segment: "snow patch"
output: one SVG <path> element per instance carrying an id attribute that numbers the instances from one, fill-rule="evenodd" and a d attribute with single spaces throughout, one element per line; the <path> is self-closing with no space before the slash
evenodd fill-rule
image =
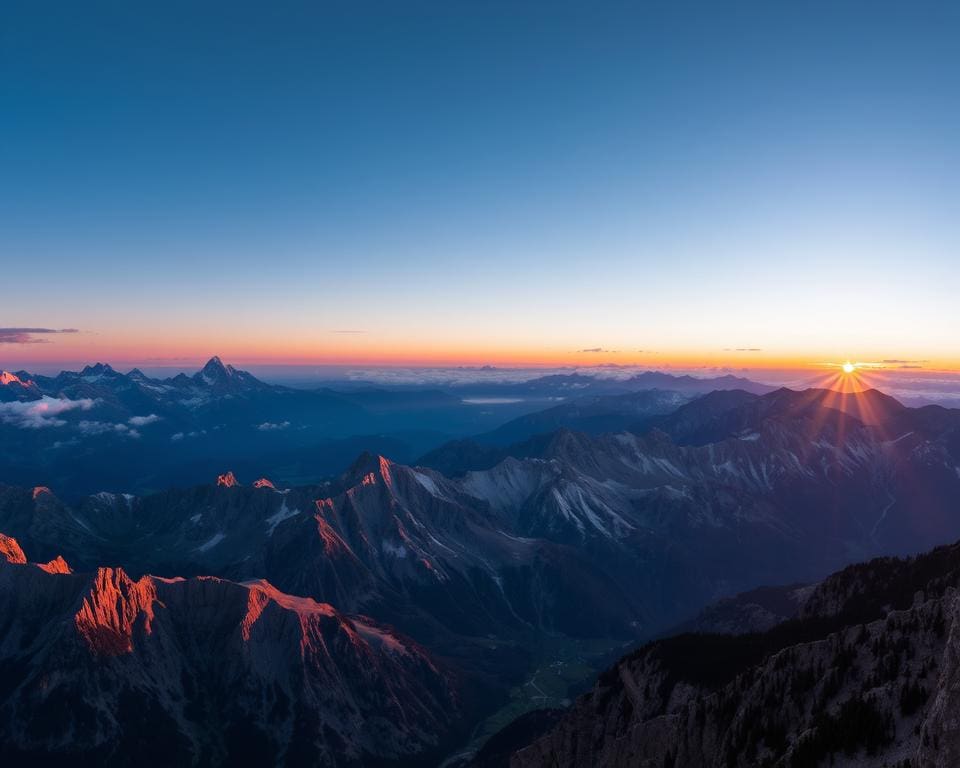
<path id="1" fill-rule="evenodd" d="M 272 536 L 277 526 L 285 520 L 301 514 L 298 509 L 289 509 L 284 498 L 280 507 L 276 513 L 265 520 L 267 527 L 267 532 L 268 536 Z"/>
<path id="2" fill-rule="evenodd" d="M 222 532 L 218 532 L 208 540 L 208 541 L 196 548 L 199 552 L 206 552 L 215 547 L 226 538 L 226 534 Z"/>
<path id="3" fill-rule="evenodd" d="M 433 496 L 440 498 L 445 498 L 434 480 L 427 475 L 420 472 L 414 471 L 414 476 L 418 483 Z"/>

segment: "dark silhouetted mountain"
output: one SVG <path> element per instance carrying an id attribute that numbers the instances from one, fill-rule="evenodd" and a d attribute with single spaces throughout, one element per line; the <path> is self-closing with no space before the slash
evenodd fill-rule
<path id="1" fill-rule="evenodd" d="M 690 400 L 691 396 L 680 393 L 653 389 L 619 395 L 597 395 L 581 398 L 541 411 L 519 417 L 490 432 L 472 438 L 479 444 L 505 446 L 524 441 L 532 437 L 562 428 L 589 434 L 623 431 L 636 431 L 645 427 L 652 418 L 672 413 Z"/>
<path id="2" fill-rule="evenodd" d="M 804 601 L 798 617 L 756 635 L 686 634 L 653 642 L 619 661 L 555 724 L 547 723 L 541 734 L 530 728 L 528 745 L 519 746 L 511 739 L 512 755 L 502 756 L 499 765 L 572 767 L 586 765 L 614 768 L 621 766 L 812 766 L 833 764 L 944 767 L 956 765 L 960 757 L 960 740 L 956 725 L 960 600 L 960 543 L 906 560 L 884 558 L 848 568 L 820 583 Z"/>
<path id="3" fill-rule="evenodd" d="M 777 624 L 797 616 L 816 586 L 795 584 L 773 587 L 760 587 L 731 597 L 723 598 L 707 606 L 692 620 L 681 624 L 664 634 L 673 635 L 686 633 L 745 634 L 767 631 Z"/>

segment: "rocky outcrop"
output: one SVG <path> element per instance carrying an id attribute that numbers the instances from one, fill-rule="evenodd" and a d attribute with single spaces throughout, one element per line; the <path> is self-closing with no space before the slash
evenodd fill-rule
<path id="1" fill-rule="evenodd" d="M 232 471 L 227 472 L 219 475 L 217 479 L 217 486 L 231 488 L 239 486 L 239 482 Z"/>
<path id="2" fill-rule="evenodd" d="M 46 563 L 41 564 L 37 563 L 37 567 L 49 573 L 58 573 L 63 574 L 72 573 L 72 570 L 66 560 L 62 556 L 58 556 Z"/>
<path id="3" fill-rule="evenodd" d="M 4 558 L 7 562 L 15 564 L 22 564 L 27 562 L 25 554 L 16 539 L 0 533 L 0 557 Z"/>
<path id="4" fill-rule="evenodd" d="M 0 668 L 5 672 L 0 690 L 0 760 L 9 765 L 48 759 L 68 748 L 73 765 L 214 765 L 257 764 L 353 765 L 417 761 L 439 748 L 458 720 L 459 705 L 453 678 L 423 648 L 386 627 L 365 617 L 343 615 L 327 604 L 284 594 L 263 580 L 241 584 L 215 578 L 167 579 L 146 576 L 133 580 L 121 569 L 101 568 L 94 574 L 51 573 L 29 565 L 0 562 Z"/>
<path id="5" fill-rule="evenodd" d="M 960 543 L 911 560 L 882 559 L 847 569 L 824 581 L 806 601 L 800 618 L 784 622 L 764 633 L 738 636 L 689 634 L 654 642 L 625 658 L 600 677 L 591 692 L 581 697 L 556 726 L 510 756 L 511 767 L 553 766 L 557 768 L 643 766 L 803 768 L 829 764 L 909 766 L 952 766 L 960 762 L 960 728 L 955 713 L 960 701 L 960 592 Z"/>

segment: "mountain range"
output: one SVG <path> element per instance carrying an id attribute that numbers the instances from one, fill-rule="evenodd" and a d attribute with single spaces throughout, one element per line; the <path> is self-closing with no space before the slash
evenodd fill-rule
<path id="1" fill-rule="evenodd" d="M 103 362 L 51 377 L 21 371 L 0 373 L 0 479 L 22 485 L 51 485 L 70 498 L 100 491 L 142 493 L 201 482 L 225 464 L 248 474 L 268 474 L 289 483 L 303 483 L 341 474 L 363 450 L 380 453 L 406 463 L 451 439 L 490 431 L 515 418 L 591 392 L 628 393 L 638 388 L 670 383 L 685 391 L 728 386 L 727 379 L 697 379 L 650 373 L 630 381 L 609 381 L 581 375 L 543 377 L 522 384 L 523 393 L 504 398 L 500 389 L 471 392 L 452 386 L 441 388 L 391 388 L 355 383 L 341 391 L 329 388 L 301 389 L 269 384 L 214 357 L 198 373 L 158 379 L 147 376 L 137 369 L 122 374 Z M 749 388 L 765 389 L 762 385 L 736 380 Z"/>
<path id="2" fill-rule="evenodd" d="M 626 395 L 589 395 L 483 433 L 469 441 L 484 458 L 477 467 L 458 440 L 434 450 L 430 462 L 445 472 L 365 452 L 337 477 L 298 486 L 221 467 L 208 483 L 138 495 L 104 492 L 62 500 L 50 487 L 0 486 L 0 530 L 9 537 L 0 600 L 13 601 L 2 652 L 11 672 L 0 702 L 13 734 L 50 699 L 35 696 L 36 680 L 49 679 L 71 705 L 56 727 L 77 728 L 76 713 L 114 711 L 127 674 L 179 749 L 176 760 L 223 764 L 235 749 L 265 749 L 286 765 L 304 748 L 318 761 L 430 761 L 483 721 L 485 733 L 513 714 L 563 700 L 562 688 L 586 679 L 619 649 L 671 630 L 717 599 L 762 585 L 813 583 L 844 564 L 877 554 L 907 554 L 960 537 L 955 501 L 960 495 L 960 413 L 932 406 L 913 410 L 876 391 L 844 395 L 828 390 L 780 390 L 759 394 L 730 389 L 700 395 L 651 389 Z M 201 737 L 211 728 L 208 685 L 154 680 L 143 667 L 201 670 L 213 649 L 196 638 L 214 630 L 186 625 L 203 604 L 227 648 L 221 677 L 206 681 L 217 690 L 231 690 L 238 680 L 259 680 L 224 717 L 260 745 Z M 316 617 L 324 616 L 326 652 L 312 670 L 303 652 L 297 667 L 253 671 L 241 605 L 271 604 L 270 613 L 301 627 L 290 641 L 303 650 Z M 362 680 L 398 686 L 397 701 L 416 700 L 419 714 L 398 722 L 384 699 L 358 700 L 352 657 L 342 659 L 329 648 L 329 636 L 393 637 L 410 665 L 371 661 Z M 771 629 L 805 593 L 792 585 L 789 599 L 779 590 L 713 608 L 695 628 Z M 287 395 L 217 363 L 162 392 L 209 392 L 203 408 L 228 409 L 235 401 Z M 91 761 L 129 759 L 137 723 L 102 721 L 79 750 Z M 65 747 L 52 732 L 11 741 L 12 755 L 53 755 Z M 84 679 L 105 666 L 97 661 L 108 647 L 114 676 L 87 688 L 55 664 L 69 645 L 71 664 Z M 59 391 L 71 400 L 101 398 L 86 388 L 122 376 L 102 369 Z M 373 736 L 353 721 L 390 717 L 398 726 Z M 276 659 L 279 628 L 264 623 L 264 658 Z M 312 687 L 333 673 L 345 687 L 326 700 Z M 299 731 L 291 710 L 332 729 Z M 356 705 L 349 713 L 331 713 L 341 698 Z M 564 681 L 556 696 L 534 692 Z M 265 701 L 286 713 L 275 723 Z M 27 631 L 16 624 L 34 612 Z M 29 591 L 34 609 L 18 602 Z M 30 566 L 23 551 L 45 566 Z M 468 738 L 467 756 L 480 744 Z M 535 688 L 522 682 L 534 671 Z"/>
<path id="3" fill-rule="evenodd" d="M 131 579 L 121 568 L 102 567 L 88 573 L 74 573 L 62 558 L 51 564 L 31 565 L 16 540 L 0 535 L 0 757 L 6 765 L 47 764 L 60 754 L 79 766 L 170 765 L 369 765 L 374 761 L 408 763 L 440 745 L 438 734 L 447 732 L 460 713 L 451 673 L 438 666 L 421 647 L 367 617 L 345 615 L 325 603 L 282 593 L 262 579 L 239 583 L 212 577 Z"/>

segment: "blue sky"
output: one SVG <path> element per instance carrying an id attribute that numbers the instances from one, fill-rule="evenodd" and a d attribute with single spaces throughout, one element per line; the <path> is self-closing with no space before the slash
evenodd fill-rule
<path id="1" fill-rule="evenodd" d="M 581 362 L 577 349 L 601 347 L 607 361 L 644 362 L 645 357 L 723 359 L 725 348 L 762 348 L 764 363 L 824 357 L 916 357 L 960 364 L 960 323 L 956 310 L 960 111 L 960 7 L 944 3 L 446 3 L 164 3 L 146 11 L 141 4 L 18 3 L 4 9 L 0 31 L 0 250 L 4 278 L 2 326 L 81 329 L 43 344 L 0 347 L 8 359 L 176 358 L 220 352 L 241 360 L 489 360 Z"/>

